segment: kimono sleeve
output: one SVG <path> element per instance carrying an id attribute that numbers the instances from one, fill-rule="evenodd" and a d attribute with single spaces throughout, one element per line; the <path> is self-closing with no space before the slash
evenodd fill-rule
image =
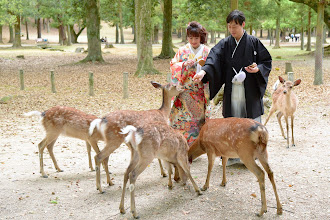
<path id="1" fill-rule="evenodd" d="M 170 64 L 171 74 L 172 72 L 171 81 L 174 83 L 180 83 L 182 86 L 188 74 L 188 72 L 186 68 L 183 68 L 183 64 L 187 59 L 184 50 L 181 48 L 180 48 L 171 61 Z"/>
<path id="2" fill-rule="evenodd" d="M 220 89 L 224 82 L 222 81 L 223 76 L 221 68 L 222 64 L 221 66 L 222 59 L 221 59 L 223 51 L 224 51 L 224 43 L 225 42 L 221 41 L 219 43 L 212 48 L 206 60 L 205 64 L 202 68 L 206 73 L 202 80 L 203 83 L 209 82 L 210 94 L 210 99 L 213 99 L 214 97 Z"/>
<path id="3" fill-rule="evenodd" d="M 264 96 L 268 82 L 268 78 L 271 70 L 272 68 L 272 58 L 270 54 L 263 44 L 261 42 L 258 38 L 256 41 L 256 43 L 255 48 L 257 53 L 256 60 L 257 65 L 258 63 L 259 73 L 257 76 L 257 79 L 260 90 L 261 96 L 262 97 Z"/>

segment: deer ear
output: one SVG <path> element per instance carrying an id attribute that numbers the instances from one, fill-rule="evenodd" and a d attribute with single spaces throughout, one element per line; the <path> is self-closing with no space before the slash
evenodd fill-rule
<path id="1" fill-rule="evenodd" d="M 279 75 L 279 79 L 282 84 L 286 81 L 280 76 Z"/>
<path id="2" fill-rule="evenodd" d="M 156 88 L 162 88 L 162 85 L 156 82 L 152 81 L 151 80 L 151 84 Z"/>
<path id="3" fill-rule="evenodd" d="M 300 84 L 301 83 L 301 79 L 299 79 L 294 82 L 294 86 L 296 86 Z"/>

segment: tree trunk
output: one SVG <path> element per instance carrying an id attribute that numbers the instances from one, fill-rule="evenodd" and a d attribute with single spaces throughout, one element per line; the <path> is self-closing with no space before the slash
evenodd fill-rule
<path id="1" fill-rule="evenodd" d="M 175 55 L 175 53 L 173 49 L 172 36 L 172 0 L 164 0 L 164 5 L 163 20 L 163 24 L 162 49 L 161 53 L 158 57 L 162 59 L 171 58 Z"/>
<path id="2" fill-rule="evenodd" d="M 21 47 L 21 33 L 20 24 L 21 24 L 20 20 L 20 16 L 18 14 L 16 17 L 16 24 L 14 25 L 15 31 L 15 35 L 13 45 L 14 48 L 18 48 Z"/>
<path id="3" fill-rule="evenodd" d="M 37 38 L 41 38 L 41 19 L 39 18 L 37 18 Z"/>
<path id="4" fill-rule="evenodd" d="M 133 39 L 132 43 L 136 43 L 136 31 L 134 30 L 136 30 L 135 26 L 135 22 L 132 28 L 133 34 Z"/>
<path id="5" fill-rule="evenodd" d="M 177 32 L 177 37 L 180 38 L 182 37 L 182 28 L 179 28 Z"/>
<path id="6" fill-rule="evenodd" d="M 80 35 L 85 28 L 85 26 L 79 28 L 79 30 L 77 34 L 74 29 L 74 25 L 70 25 L 71 41 L 73 43 L 78 43 L 78 42 L 77 40 Z"/>
<path id="7" fill-rule="evenodd" d="M 260 37 L 258 38 L 263 38 L 263 29 L 260 29 Z"/>
<path id="8" fill-rule="evenodd" d="M 301 50 L 304 50 L 304 29 L 302 25 L 301 30 L 301 37 L 300 35 L 301 43 Z"/>
<path id="9" fill-rule="evenodd" d="M 234 9 L 238 9 L 238 0 L 232 0 L 230 1 L 231 5 L 231 11 L 236 10 Z"/>
<path id="10" fill-rule="evenodd" d="M 115 43 L 118 44 L 119 44 L 119 26 L 117 22 L 116 27 L 116 39 Z"/>
<path id="11" fill-rule="evenodd" d="M 159 44 L 159 37 L 158 39 L 159 31 L 159 25 L 155 25 L 153 31 L 154 29 L 153 34 L 153 41 L 152 39 L 153 44 Z"/>
<path id="12" fill-rule="evenodd" d="M 311 51 L 311 8 L 309 8 L 308 17 L 308 22 L 307 33 L 308 31 L 307 38 L 307 44 L 306 51 Z"/>
<path id="13" fill-rule="evenodd" d="M 276 39 L 274 49 L 279 49 L 280 47 L 280 35 L 279 37 L 280 33 L 280 22 L 281 12 L 280 14 L 281 7 L 280 2 L 276 2 L 277 6 L 278 6 L 277 9 L 276 27 Z"/>
<path id="14" fill-rule="evenodd" d="M 0 41 L 1 45 L 3 42 L 2 31 L 2 27 L 4 26 L 0 25 Z"/>
<path id="15" fill-rule="evenodd" d="M 187 43 L 187 33 L 185 28 L 182 28 L 182 42 Z"/>
<path id="16" fill-rule="evenodd" d="M 25 21 L 26 31 L 26 40 L 29 40 L 29 35 L 28 24 L 28 20 L 26 17 Z"/>
<path id="17" fill-rule="evenodd" d="M 87 57 L 81 62 L 90 62 L 88 61 L 96 62 L 94 61 L 104 62 L 102 55 L 101 47 L 100 34 L 100 10 L 99 12 L 100 7 L 99 0 L 90 0 L 86 2 L 87 14 L 86 19 L 87 23 L 87 27 L 88 49 L 88 53 Z"/>
<path id="18" fill-rule="evenodd" d="M 67 41 L 65 29 L 63 24 L 61 23 L 63 22 L 60 22 L 60 26 L 58 27 L 59 31 L 59 43 L 60 45 L 64 45 L 67 44 Z"/>
<path id="19" fill-rule="evenodd" d="M 135 21 L 136 25 L 137 59 L 138 61 L 137 70 L 135 73 L 136 76 L 141 77 L 146 74 L 150 74 L 159 73 L 154 67 L 153 61 L 152 50 L 152 34 L 153 30 L 152 25 L 151 18 L 152 0 L 135 0 Z"/>
<path id="20" fill-rule="evenodd" d="M 118 5 L 119 21 L 120 37 L 121 37 L 120 42 L 120 44 L 125 44 L 124 40 L 123 25 L 122 10 L 122 1 L 120 0 L 118 0 Z"/>
<path id="21" fill-rule="evenodd" d="M 67 42 L 67 46 L 71 46 L 72 44 L 72 39 L 71 38 L 72 34 L 71 36 L 70 26 L 69 25 L 65 26 L 67 27 L 67 34 L 68 38 Z"/>
<path id="22" fill-rule="evenodd" d="M 10 25 L 9 28 L 10 36 L 8 44 L 9 43 L 13 43 L 14 39 L 14 33 L 13 26 Z"/>
<path id="23" fill-rule="evenodd" d="M 50 31 L 50 24 L 49 26 L 50 22 L 50 19 L 47 19 L 47 33 L 51 32 Z"/>
<path id="24" fill-rule="evenodd" d="M 215 43 L 215 31 L 213 30 L 211 30 L 211 38 L 210 43 Z"/>
<path id="25" fill-rule="evenodd" d="M 322 41 L 323 33 L 323 25 L 325 5 L 325 2 L 320 2 L 318 3 L 317 12 L 318 10 L 317 17 L 317 27 L 316 40 L 315 59 L 315 66 L 314 85 L 318 85 L 323 84 L 323 77 L 322 66 L 323 58 L 322 49 L 323 39 Z"/>

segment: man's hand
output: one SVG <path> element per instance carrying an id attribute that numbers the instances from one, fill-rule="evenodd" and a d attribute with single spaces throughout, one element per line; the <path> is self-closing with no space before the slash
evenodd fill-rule
<path id="1" fill-rule="evenodd" d="M 196 73 L 194 77 L 193 76 L 193 81 L 197 83 L 199 83 L 203 78 L 206 73 L 204 70 L 199 71 L 201 72 Z"/>
<path id="2" fill-rule="evenodd" d="M 254 63 L 250 65 L 246 67 L 245 66 L 245 70 L 250 73 L 255 73 L 259 72 L 259 68 L 258 68 L 256 63 Z"/>

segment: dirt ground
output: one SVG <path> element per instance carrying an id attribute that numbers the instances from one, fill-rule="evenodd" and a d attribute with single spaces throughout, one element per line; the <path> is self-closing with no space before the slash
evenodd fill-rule
<path id="1" fill-rule="evenodd" d="M 95 188 L 95 173 L 89 170 L 85 142 L 62 136 L 58 140 L 54 149 L 54 153 L 59 165 L 65 171 L 60 173 L 56 172 L 47 150 L 44 155 L 45 172 L 50 176 L 42 179 L 39 172 L 38 144 L 45 135 L 38 118 L 25 118 L 21 114 L 33 110 L 43 111 L 55 105 L 66 105 L 100 116 L 117 109 L 130 109 L 141 110 L 159 108 L 161 103 L 161 93 L 150 85 L 150 80 L 166 83 L 166 74 L 169 70 L 169 60 L 155 60 L 155 67 L 164 74 L 137 78 L 133 76 L 136 66 L 136 59 L 133 49 L 126 45 L 116 45 L 115 49 L 104 51 L 105 64 L 73 64 L 83 59 L 87 55 L 74 53 L 74 49 L 64 52 L 44 50 L 13 50 L 5 49 L 0 51 L 0 189 L 0 219 L 132 219 L 130 211 L 130 195 L 126 194 L 125 207 L 127 211 L 125 215 L 119 214 L 119 206 L 123 176 L 130 159 L 130 152 L 124 144 L 110 156 L 109 167 L 114 186 L 106 186 L 105 174 L 102 168 L 102 186 L 106 193 L 100 194 Z M 329 88 L 330 58 L 324 58 L 324 84 L 320 86 L 313 86 L 314 61 L 311 57 L 292 62 L 296 78 L 301 78 L 303 83 L 294 89 L 300 100 L 299 108 L 296 113 L 294 130 L 296 147 L 286 149 L 286 140 L 281 137 L 279 126 L 274 115 L 267 125 L 270 136 L 268 147 L 270 165 L 273 169 L 280 199 L 284 208 L 282 216 L 277 216 L 275 197 L 270 182 L 266 176 L 266 194 L 268 210 L 261 219 L 330 219 L 330 176 L 329 153 L 330 134 L 329 130 L 330 114 Z M 167 178 L 161 178 L 157 159 L 139 176 L 136 186 L 136 204 L 138 213 L 142 219 L 260 219 L 255 215 L 261 207 L 259 186 L 255 176 L 241 164 L 227 167 L 227 187 L 221 187 L 222 169 L 219 157 L 211 175 L 210 189 L 201 196 L 196 195 L 190 182 L 184 187 L 175 182 L 172 190 L 167 189 Z M 207 159 L 204 155 L 191 164 L 192 176 L 200 187 L 204 185 L 207 169 Z M 269 84 L 269 90 L 279 75 L 283 76 L 285 61 L 274 61 Z M 129 99 L 123 99 L 122 85 L 122 72 L 129 72 Z M 88 96 L 88 71 L 94 72 L 95 88 L 95 97 Z M 25 79 L 25 91 L 20 90 L 18 73 L 20 69 L 24 69 Z M 51 93 L 50 70 L 55 70 L 56 87 L 57 93 Z M 124 55 L 123 51 L 132 51 L 132 55 Z M 16 55 L 24 55 L 25 59 L 18 59 Z M 214 112 L 215 117 L 220 116 L 219 112 Z M 104 146 L 100 141 L 100 149 Z"/>

